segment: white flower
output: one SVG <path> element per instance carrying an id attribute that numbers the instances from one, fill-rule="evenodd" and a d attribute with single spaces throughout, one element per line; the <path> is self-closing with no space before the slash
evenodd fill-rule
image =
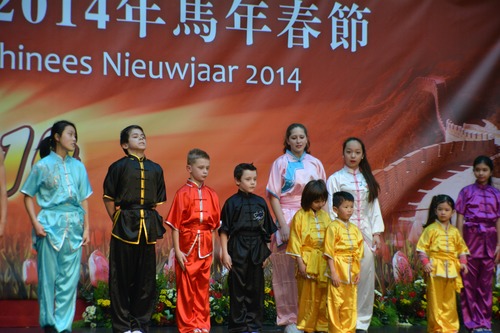
<path id="1" fill-rule="evenodd" d="M 90 307 L 89 305 L 86 309 L 86 313 L 87 311 L 90 316 L 91 316 L 95 315 L 96 311 L 96 307 L 92 305 Z"/>
<path id="2" fill-rule="evenodd" d="M 418 284 L 416 285 L 424 283 L 423 279 L 418 279 L 414 281 L 414 284 Z"/>
<path id="3" fill-rule="evenodd" d="M 375 289 L 375 291 L 374 289 L 375 295 L 380 296 L 382 296 L 382 293 Z"/>

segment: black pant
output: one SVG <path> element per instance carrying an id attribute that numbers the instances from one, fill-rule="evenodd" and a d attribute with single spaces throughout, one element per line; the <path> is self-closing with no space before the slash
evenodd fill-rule
<path id="1" fill-rule="evenodd" d="M 230 297 L 230 312 L 228 329 L 230 333 L 243 332 L 260 332 L 262 327 L 264 303 L 264 291 L 265 283 L 262 263 L 256 264 L 253 263 L 250 256 L 243 258 L 238 256 L 238 251 L 234 251 L 232 258 L 232 268 L 229 274 L 229 281 L 228 281 Z M 258 238 L 252 240 L 257 243 Z"/>
<path id="2" fill-rule="evenodd" d="M 155 303 L 156 295 L 156 256 L 154 244 L 147 244 L 143 236 L 139 244 L 129 244 L 112 237 L 110 244 L 110 254 L 109 258 L 110 268 L 109 284 L 113 332 L 118 333 L 129 331 L 139 330 L 145 333 L 148 332 L 149 324 Z"/>

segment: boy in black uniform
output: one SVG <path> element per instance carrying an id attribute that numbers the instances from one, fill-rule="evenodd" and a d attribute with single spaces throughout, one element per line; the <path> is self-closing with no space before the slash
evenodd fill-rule
<path id="1" fill-rule="evenodd" d="M 122 130 L 120 134 L 120 143 L 122 148 L 127 155 L 112 164 L 109 168 L 104 183 L 104 193 L 103 198 L 106 209 L 113 223 L 109 260 L 110 266 L 109 286 L 110 291 L 113 332 L 119 333 L 128 332 L 147 332 L 154 305 L 156 289 L 156 259 L 155 244 L 157 239 L 162 238 L 166 230 L 163 226 L 163 219 L 156 210 L 156 206 L 166 201 L 166 191 L 162 167 L 145 157 L 146 137 L 142 128 L 137 125 L 131 125 Z"/>

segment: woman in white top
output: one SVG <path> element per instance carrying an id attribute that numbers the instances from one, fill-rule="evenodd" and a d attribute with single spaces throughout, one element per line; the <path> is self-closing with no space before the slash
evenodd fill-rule
<path id="1" fill-rule="evenodd" d="M 381 245 L 380 235 L 385 230 L 378 198 L 380 187 L 372 173 L 366 154 L 365 146 L 360 139 L 352 137 L 345 140 L 343 144 L 343 151 L 344 167 L 336 172 L 328 178 L 327 187 L 329 193 L 328 204 L 329 215 L 333 220 L 336 216 L 332 207 L 332 196 L 335 192 L 344 191 L 351 193 L 354 197 L 354 212 L 351 218 L 351 222 L 357 225 L 364 237 L 364 255 L 361 261 L 361 269 L 358 287 L 357 308 L 357 321 L 356 330 L 367 331 L 371 321 L 373 310 L 375 282 L 375 258 L 374 253 Z"/>

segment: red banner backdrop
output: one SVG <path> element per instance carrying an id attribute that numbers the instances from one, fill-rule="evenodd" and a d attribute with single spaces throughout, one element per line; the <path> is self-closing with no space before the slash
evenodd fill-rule
<path id="1" fill-rule="evenodd" d="M 169 200 L 159 211 L 165 216 L 174 194 L 188 176 L 185 167 L 187 150 L 198 147 L 210 153 L 212 164 L 208 184 L 218 191 L 222 202 L 236 190 L 231 171 L 239 162 L 253 162 L 259 170 L 259 195 L 264 195 L 270 164 L 281 152 L 285 128 L 292 122 L 302 122 L 309 128 L 312 154 L 322 160 L 328 176 L 342 166 L 341 142 L 348 136 L 359 136 L 366 143 L 370 161 L 382 188 L 380 200 L 387 229 L 385 236 L 387 247 L 380 265 L 379 280 L 390 279 L 392 255 L 417 238 L 432 194 L 441 191 L 455 197 L 461 187 L 473 181 L 470 165 L 478 153 L 496 157 L 499 145 L 500 102 L 499 75 L 500 37 L 499 2 L 495 0 L 473 1 L 333 1 L 265 0 L 261 1 L 59 0 L 8 0 L 0 1 L 0 143 L 5 152 L 9 200 L 8 223 L 0 251 L 0 298 L 35 298 L 31 262 L 37 255 L 30 248 L 30 226 L 19 189 L 37 158 L 36 146 L 54 122 L 63 118 L 76 123 L 79 135 L 79 158 L 85 163 L 94 191 L 90 204 L 92 244 L 84 250 L 82 283 L 90 283 L 88 258 L 96 249 L 107 256 L 111 224 L 102 203 L 102 182 L 108 166 L 123 154 L 119 144 L 119 130 L 133 123 L 143 126 L 148 138 L 147 156 L 164 167 Z M 158 244 L 158 268 L 166 262 L 171 245 L 169 236 Z"/>

